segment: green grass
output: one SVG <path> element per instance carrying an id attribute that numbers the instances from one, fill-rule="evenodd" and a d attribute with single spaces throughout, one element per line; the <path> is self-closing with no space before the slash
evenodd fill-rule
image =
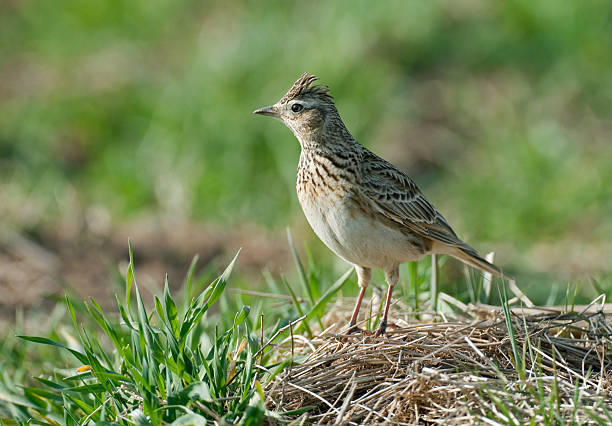
<path id="1" fill-rule="evenodd" d="M 124 424 L 157 424 L 175 421 L 179 424 L 205 424 L 205 418 L 231 423 L 259 424 L 265 412 L 254 354 L 261 347 L 246 321 L 250 308 L 244 305 L 231 319 L 213 327 L 208 326 L 207 345 L 203 344 L 203 317 L 222 295 L 236 260 L 232 261 L 223 274 L 181 309 L 170 294 L 167 280 L 161 300 L 155 297 L 155 311 L 147 312 L 135 280 L 131 248 L 127 275 L 125 300 L 116 302 L 120 315 L 108 316 L 92 298 L 86 305 L 84 314 L 100 328 L 95 331 L 81 325 L 74 305 L 68 297 L 66 302 L 72 322 L 72 344 L 41 337 L 18 336 L 26 341 L 55 347 L 73 356 L 72 368 L 47 371 L 44 377 L 37 377 L 34 386 L 8 388 L 4 382 L 3 412 L 19 421 L 34 421 L 45 424 L 81 424 L 112 421 Z M 135 300 L 130 299 L 132 284 L 135 292 Z"/>
<path id="2" fill-rule="evenodd" d="M 327 304 L 347 282 L 352 270 L 344 274 L 330 287 L 324 290 L 315 279 L 311 279 L 298 299 L 289 283 L 285 282 L 294 297 L 294 306 L 264 316 L 262 304 L 258 304 L 254 313 L 249 305 L 239 305 L 239 300 L 229 301 L 224 293 L 238 253 L 222 275 L 197 294 L 190 295 L 191 289 L 202 286 L 193 282 L 197 259 L 192 262 L 186 278 L 183 297 L 171 297 L 167 277 L 162 295 L 154 296 L 154 310 L 147 310 L 136 281 L 131 245 L 130 258 L 124 283 L 125 296 L 117 301 L 117 312 L 108 314 L 93 298 L 84 303 L 65 297 L 66 313 L 71 320 L 60 333 L 52 332 L 52 338 L 20 335 L 26 346 L 39 345 L 33 352 L 14 342 L 11 336 L 4 336 L 3 347 L 13 349 L 3 361 L 3 373 L 0 377 L 0 418 L 40 424 L 86 424 L 90 422 L 117 422 L 121 424 L 205 424 L 206 420 L 229 424 L 260 424 L 265 415 L 281 419 L 286 413 L 266 412 L 262 387 L 292 360 L 270 363 L 269 359 L 274 358 L 273 341 L 305 327 L 311 335 L 309 324 L 319 323 Z M 31 379 L 24 368 L 34 352 L 39 354 L 38 361 L 51 352 L 51 361 L 38 366 L 36 376 Z M 209 315 L 208 309 L 221 302 L 220 313 Z M 311 300 L 303 299 L 306 294 L 313 295 Z M 296 265 L 303 265 L 296 254 Z"/>

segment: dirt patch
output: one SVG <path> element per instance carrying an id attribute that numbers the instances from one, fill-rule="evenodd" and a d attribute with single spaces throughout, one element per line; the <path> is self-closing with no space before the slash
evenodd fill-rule
<path id="1" fill-rule="evenodd" d="M 175 289 L 181 286 L 194 254 L 199 256 L 199 268 L 212 268 L 211 274 L 224 267 L 241 247 L 239 273 L 259 275 L 264 267 L 274 270 L 291 262 L 286 241 L 281 233 L 269 231 L 255 226 L 241 226 L 230 230 L 196 223 L 175 224 L 169 225 L 153 220 L 145 220 L 116 226 L 103 235 L 86 232 L 71 236 L 49 229 L 33 235 L 26 235 L 7 228 L 0 229 L 0 325 L 0 330 L 13 322 L 17 311 L 22 310 L 31 314 L 24 317 L 40 318 L 40 314 L 48 311 L 68 289 L 82 298 L 94 297 L 104 308 L 114 306 L 114 294 L 120 290 L 117 277 L 125 273 L 128 259 L 128 237 L 132 242 L 136 272 L 139 284 L 144 290 L 145 302 L 151 291 L 160 288 L 167 272 L 171 286 Z"/>

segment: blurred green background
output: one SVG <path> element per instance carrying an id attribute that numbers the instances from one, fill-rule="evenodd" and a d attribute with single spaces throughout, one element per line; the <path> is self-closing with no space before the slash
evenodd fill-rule
<path id="1" fill-rule="evenodd" d="M 228 259 L 238 246 L 252 244 L 251 253 L 272 245 L 270 262 L 288 260 L 282 229 L 292 227 L 300 243 L 312 247 L 316 261 L 344 270 L 313 236 L 302 216 L 293 188 L 300 145 L 282 124 L 251 115 L 255 108 L 276 102 L 303 71 L 313 72 L 330 87 L 347 126 L 360 142 L 408 172 L 453 225 L 460 236 L 484 253 L 495 249 L 498 260 L 536 300 L 545 301 L 549 286 L 594 278 L 609 284 L 612 254 L 612 3 L 606 0 L 572 1 L 347 1 L 326 2 L 256 1 L 96 0 L 32 1 L 4 0 L 0 6 L 0 224 L 7 233 L 0 242 L 0 263 L 28 272 L 23 249 L 15 248 L 15 234 L 44 250 L 60 264 L 75 263 L 92 247 L 103 252 L 110 235 L 121 234 L 121 245 L 141 227 L 141 254 L 148 244 L 167 245 L 166 238 L 144 240 L 161 229 L 181 229 L 179 246 L 193 254 L 212 237 L 217 244 L 209 257 Z M 15 275 L 4 272 L 0 286 L 15 286 Z M 265 256 L 254 261 L 255 269 L 266 265 Z M 157 281 L 168 267 L 162 259 Z M 96 282 L 86 274 L 82 281 Z"/>

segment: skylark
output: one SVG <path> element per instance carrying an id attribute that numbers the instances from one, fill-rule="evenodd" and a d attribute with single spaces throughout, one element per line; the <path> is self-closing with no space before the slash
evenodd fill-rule
<path id="1" fill-rule="evenodd" d="M 371 269 L 378 268 L 383 269 L 388 286 L 383 315 L 376 336 L 385 333 L 392 292 L 399 279 L 399 265 L 404 262 L 418 260 L 432 253 L 451 255 L 469 265 L 496 275 L 501 275 L 500 269 L 479 256 L 474 249 L 459 239 L 447 221 L 423 195 L 412 179 L 390 163 L 374 154 L 356 141 L 343 123 L 327 87 L 313 84 L 318 78 L 305 72 L 275 105 L 257 109 L 254 113 L 280 119 L 296 136 L 302 146 L 297 173 L 297 194 L 305 216 L 317 236 L 337 255 L 356 267 L 360 292 L 349 325 L 349 330 L 354 332 L 363 297 L 371 278 Z"/>

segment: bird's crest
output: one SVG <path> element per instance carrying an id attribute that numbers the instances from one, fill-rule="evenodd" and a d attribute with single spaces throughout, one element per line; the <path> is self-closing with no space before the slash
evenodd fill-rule
<path id="1" fill-rule="evenodd" d="M 280 103 L 286 103 L 299 96 L 313 95 L 333 104 L 333 99 L 329 92 L 329 87 L 322 85 L 313 85 L 313 83 L 319 79 L 316 76 L 306 72 L 307 73 L 302 74 L 287 93 L 281 98 Z"/>

